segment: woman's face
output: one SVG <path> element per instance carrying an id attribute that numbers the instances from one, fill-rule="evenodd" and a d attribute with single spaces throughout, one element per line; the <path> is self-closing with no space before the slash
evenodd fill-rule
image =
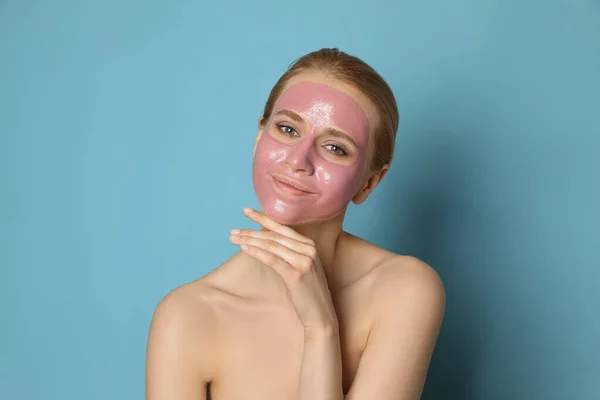
<path id="1" fill-rule="evenodd" d="M 369 103 L 365 96 L 356 91 L 328 78 L 300 75 L 290 81 L 275 105 L 269 121 L 263 121 L 264 127 L 259 133 L 255 150 L 253 166 L 253 183 L 260 203 L 265 213 L 281 223 L 294 224 L 328 220 L 341 213 L 361 187 L 366 174 L 369 145 L 370 120 L 365 112 L 369 110 Z"/>

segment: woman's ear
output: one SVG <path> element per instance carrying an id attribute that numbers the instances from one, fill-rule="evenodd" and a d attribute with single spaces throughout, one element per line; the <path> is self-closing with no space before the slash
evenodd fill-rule
<path id="1" fill-rule="evenodd" d="M 352 199 L 353 203 L 357 204 L 357 205 L 362 203 L 366 200 L 368 196 L 375 188 L 379 184 L 383 178 L 387 173 L 389 169 L 389 164 L 385 164 L 382 168 L 372 174 L 365 182 L 361 187 L 359 191 L 356 193 Z"/>
<path id="2" fill-rule="evenodd" d="M 253 152 L 253 160 L 256 150 L 256 148 L 262 134 L 265 124 L 266 121 L 265 121 L 263 116 L 260 116 L 258 122 L 258 129 L 257 138 L 256 136 Z"/>

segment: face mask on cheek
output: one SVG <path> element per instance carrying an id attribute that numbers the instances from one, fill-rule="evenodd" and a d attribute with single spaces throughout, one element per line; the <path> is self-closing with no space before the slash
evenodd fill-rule
<path id="1" fill-rule="evenodd" d="M 272 121 L 268 122 L 257 144 L 253 162 L 252 177 L 255 190 L 259 201 L 265 213 L 279 222 L 287 225 L 329 220 L 343 211 L 359 189 L 362 180 L 366 162 L 366 150 L 368 139 L 368 122 L 362 110 L 351 97 L 328 86 L 310 82 L 303 82 L 289 88 L 275 107 L 274 112 L 284 108 L 294 110 L 310 124 L 310 132 L 304 132 L 301 140 L 286 142 L 273 137 Z M 316 131 L 320 128 L 334 124 L 339 129 L 352 133 L 354 142 L 361 147 L 360 156 L 350 165 L 333 161 L 318 152 Z"/>

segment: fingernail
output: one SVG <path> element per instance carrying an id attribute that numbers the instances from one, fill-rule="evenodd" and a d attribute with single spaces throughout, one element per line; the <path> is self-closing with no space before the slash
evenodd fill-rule
<path id="1" fill-rule="evenodd" d="M 233 235 L 236 235 L 240 233 L 240 230 L 238 229 L 231 229 L 230 233 Z"/>
<path id="2" fill-rule="evenodd" d="M 246 207 L 242 210 L 246 213 L 251 213 L 253 210 L 250 208 Z"/>
<path id="3" fill-rule="evenodd" d="M 238 240 L 239 238 L 239 236 L 235 235 L 231 235 L 230 238 L 232 240 Z"/>

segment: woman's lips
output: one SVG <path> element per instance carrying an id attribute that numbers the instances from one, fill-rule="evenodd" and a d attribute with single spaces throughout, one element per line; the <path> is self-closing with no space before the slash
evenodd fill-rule
<path id="1" fill-rule="evenodd" d="M 294 182 L 285 178 L 282 178 L 272 175 L 270 177 L 272 181 L 275 188 L 287 195 L 293 197 L 302 197 L 309 196 L 315 193 L 307 191 L 306 190 L 302 190 L 297 187 L 293 186 Z M 288 181 L 284 183 L 284 179 Z M 300 186 L 299 183 L 295 185 Z"/>

